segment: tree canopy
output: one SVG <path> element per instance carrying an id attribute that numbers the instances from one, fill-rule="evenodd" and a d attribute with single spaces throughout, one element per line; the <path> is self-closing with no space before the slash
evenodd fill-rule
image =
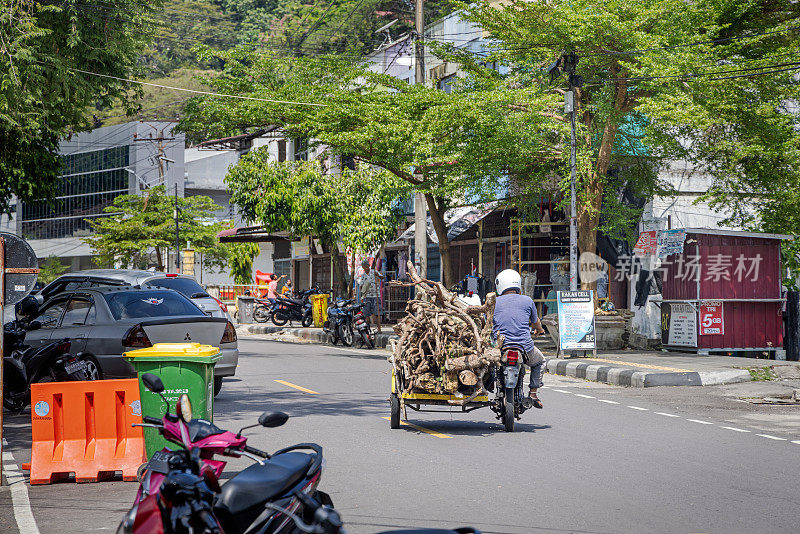
<path id="1" fill-rule="evenodd" d="M 103 210 L 111 215 L 90 220 L 94 235 L 84 238 L 97 256 L 96 263 L 103 266 L 118 265 L 124 268 L 148 268 L 154 265 L 160 272 L 172 266 L 166 264 L 167 253 L 175 249 L 175 221 L 174 217 L 175 199 L 165 191 L 165 186 L 158 186 L 147 190 L 141 195 L 122 195 L 115 198 L 112 205 Z M 224 223 L 212 220 L 213 213 L 221 208 L 208 197 L 201 195 L 178 199 L 179 242 L 183 248 L 189 242 L 194 250 L 204 255 L 204 263 L 207 267 L 221 269 L 228 265 L 229 249 L 219 242 L 217 234 L 228 226 Z"/>
<path id="2" fill-rule="evenodd" d="M 323 104 L 314 106 L 227 99 L 212 96 L 193 99 L 187 104 L 180 128 L 199 138 L 232 135 L 250 128 L 272 125 L 282 128 L 288 136 L 307 138 L 317 145 L 326 147 L 335 156 L 354 158 L 360 162 L 387 170 L 417 191 L 424 193 L 439 242 L 445 282 L 453 283 L 444 213 L 452 204 L 493 200 L 507 185 L 508 174 L 523 174 L 547 161 L 561 159 L 561 149 L 552 142 L 564 134 L 563 123 L 553 126 L 550 118 L 561 106 L 558 96 L 521 89 L 500 88 L 484 80 L 495 76 L 489 69 L 474 78 L 469 86 L 449 93 L 421 85 L 412 86 L 389 76 L 371 72 L 368 67 L 335 57 L 277 58 L 239 49 L 226 52 L 204 52 L 224 58 L 225 68 L 221 75 L 204 80 L 218 92 L 268 99 Z M 537 110 L 532 114 L 521 103 Z"/>
<path id="3" fill-rule="evenodd" d="M 271 162 L 267 150 L 259 149 L 246 154 L 237 164 L 231 167 L 225 180 L 231 193 L 231 201 L 239 207 L 244 218 L 259 223 L 269 232 L 288 231 L 294 237 L 314 236 L 321 241 L 326 252 L 332 253 L 342 288 L 348 286 L 344 268 L 339 261 L 339 243 L 356 252 L 368 252 L 376 250 L 389 239 L 396 236 L 402 214 L 398 201 L 407 194 L 408 189 L 402 181 L 390 173 L 368 168 L 355 171 L 345 169 L 341 172 L 323 173 L 319 162 Z"/>
<path id="4" fill-rule="evenodd" d="M 556 0 L 545 2 L 514 0 L 501 4 L 482 2 L 463 4 L 467 17 L 487 30 L 495 41 L 495 53 L 489 57 L 510 66 L 509 78 L 544 91 L 553 90 L 545 68 L 565 52 L 573 52 L 580 58 L 575 72 L 583 78 L 583 86 L 577 90 L 579 139 L 579 248 L 592 253 L 604 203 L 611 205 L 621 178 L 649 195 L 662 187 L 653 172 L 666 159 L 684 159 L 711 173 L 717 181 L 708 195 L 729 207 L 732 196 L 745 203 L 742 193 L 779 183 L 791 157 L 797 172 L 797 115 L 785 113 L 785 102 L 798 99 L 798 85 L 792 71 L 783 68 L 798 51 L 798 6 L 771 0 L 722 0 L 688 3 L 682 0 Z M 645 164 L 633 164 L 631 157 L 647 160 Z"/>
<path id="5" fill-rule="evenodd" d="M 47 3 L 24 0 L 5 4 L 0 13 L 0 190 L 0 210 L 8 212 L 10 196 L 16 195 L 24 201 L 52 197 L 61 165 L 57 151 L 59 141 L 73 132 L 83 130 L 91 124 L 91 116 L 85 112 L 88 106 L 109 106 L 115 98 L 127 98 L 128 84 L 113 78 L 90 75 L 80 70 L 128 79 L 152 34 L 150 22 L 161 1 L 122 0 L 106 5 L 81 0 L 59 3 Z"/>

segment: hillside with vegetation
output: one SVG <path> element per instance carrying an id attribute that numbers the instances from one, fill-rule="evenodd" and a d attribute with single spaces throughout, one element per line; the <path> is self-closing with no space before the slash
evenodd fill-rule
<path id="1" fill-rule="evenodd" d="M 197 51 L 204 47 L 226 50 L 239 46 L 274 56 L 302 56 L 339 55 L 356 60 L 385 43 L 388 33 L 375 31 L 397 19 L 388 32 L 391 38 L 397 38 L 414 29 L 414 0 L 336 0 L 317 2 L 305 0 L 166 0 L 154 26 L 152 42 L 140 59 L 138 80 L 152 83 L 192 89 L 204 89 L 193 77 L 222 67 L 218 60 L 203 61 L 197 60 Z M 142 97 L 137 100 L 131 111 L 119 104 L 91 111 L 97 125 L 112 125 L 135 119 L 175 119 L 180 113 L 182 102 L 191 95 L 145 85 Z M 432 0 L 425 3 L 426 23 L 432 22 L 451 11 L 447 0 Z"/>

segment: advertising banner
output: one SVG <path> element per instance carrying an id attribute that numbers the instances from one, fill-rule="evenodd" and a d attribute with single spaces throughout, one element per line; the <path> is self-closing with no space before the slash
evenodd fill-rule
<path id="1" fill-rule="evenodd" d="M 691 304 L 685 303 L 663 303 L 661 307 L 661 322 L 662 344 L 668 346 L 697 347 L 697 313 L 695 309 Z"/>
<path id="2" fill-rule="evenodd" d="M 657 243 L 657 255 L 660 257 L 665 257 L 674 254 L 682 254 L 686 235 L 685 229 L 675 229 L 673 230 L 662 230 L 658 232 Z"/>
<path id="3" fill-rule="evenodd" d="M 582 291 L 557 291 L 557 306 L 559 326 L 560 350 L 592 350 L 596 348 L 596 337 L 594 307 L 594 298 L 592 289 Z"/>
<path id="4" fill-rule="evenodd" d="M 654 230 L 650 231 L 641 232 L 633 251 L 635 255 L 641 256 L 654 255 L 657 250 L 657 231 Z"/>
<path id="5" fill-rule="evenodd" d="M 701 303 L 699 312 L 700 316 L 700 335 L 724 335 L 724 326 L 723 303 L 720 301 L 706 301 Z"/>

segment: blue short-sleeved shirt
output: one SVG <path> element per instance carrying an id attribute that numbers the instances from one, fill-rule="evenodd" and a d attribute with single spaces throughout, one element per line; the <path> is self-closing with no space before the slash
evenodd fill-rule
<path id="1" fill-rule="evenodd" d="M 513 293 L 497 296 L 493 321 L 493 335 L 495 339 L 500 335 L 504 335 L 506 343 L 512 343 L 521 345 L 529 353 L 533 351 L 534 345 L 531 335 L 530 325 L 539 320 L 534 302 L 529 296 Z"/>

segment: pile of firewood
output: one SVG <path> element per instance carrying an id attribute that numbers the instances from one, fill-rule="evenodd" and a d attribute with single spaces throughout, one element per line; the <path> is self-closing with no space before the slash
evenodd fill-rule
<path id="1" fill-rule="evenodd" d="M 484 392 L 483 379 L 490 365 L 501 360 L 501 350 L 491 346 L 490 340 L 496 297 L 494 293 L 488 294 L 483 306 L 470 306 L 460 300 L 442 284 L 420 278 L 413 264 L 408 262 L 408 271 L 411 283 L 389 282 L 400 285 L 416 286 L 416 297 L 408 302 L 405 316 L 393 329 L 400 339 L 396 344 L 391 359 L 396 372 L 404 377 L 403 387 L 405 392 L 419 392 L 445 394 L 463 393 L 472 398 Z"/>

